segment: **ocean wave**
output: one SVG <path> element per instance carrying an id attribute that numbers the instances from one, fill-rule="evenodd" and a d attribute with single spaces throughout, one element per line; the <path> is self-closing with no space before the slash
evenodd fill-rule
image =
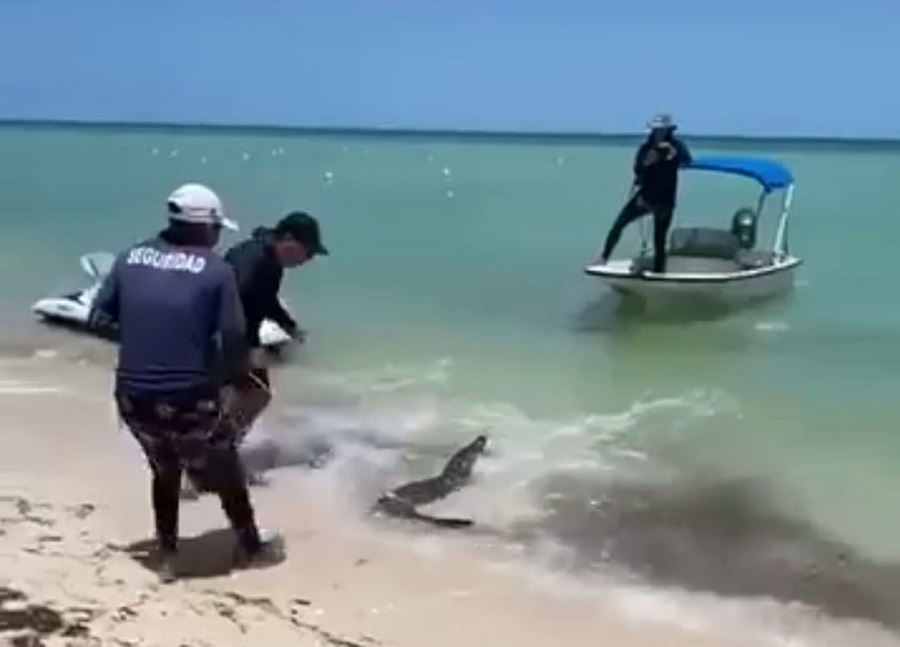
<path id="1" fill-rule="evenodd" d="M 885 563 L 828 534 L 785 503 L 786 497 L 773 486 L 736 474 L 726 462 L 715 468 L 693 457 L 709 439 L 708 431 L 733 428 L 741 418 L 740 402 L 725 392 L 693 390 L 667 397 L 637 401 L 622 411 L 600 411 L 558 418 L 538 417 L 509 402 L 466 402 L 443 389 L 454 364 L 447 359 L 432 363 L 349 374 L 307 372 L 306 379 L 335 391 L 327 403 L 295 402 L 282 395 L 241 450 L 252 469 L 268 470 L 295 465 L 317 466 L 308 479 L 323 506 L 360 518 L 381 490 L 405 480 L 434 473 L 454 449 L 477 433 L 488 433 L 491 452 L 478 464 L 475 483 L 434 506 L 434 513 L 471 516 L 478 522 L 472 539 L 503 547 L 541 571 L 599 590 L 603 586 L 618 586 L 620 603 L 631 609 L 671 609 L 671 592 L 710 596 L 718 600 L 768 600 L 802 605 L 837 618 L 874 621 L 893 630 L 900 627 L 900 564 Z M 0 382 L 0 390 L 41 387 L 9 379 Z M 646 601 L 660 594 L 657 606 Z"/>
<path id="2" fill-rule="evenodd" d="M 722 392 L 690 391 L 671 397 L 636 402 L 622 412 L 598 412 L 566 419 L 540 419 L 509 403 L 469 402 L 403 388 L 385 401 L 361 397 L 353 404 L 319 407 L 308 404 L 282 410 L 249 438 L 244 451 L 267 444 L 288 465 L 318 447 L 320 462 L 308 480 L 318 491 L 322 505 L 358 516 L 367 510 L 379 492 L 402 481 L 435 473 L 453 450 L 476 433 L 488 433 L 491 451 L 479 462 L 475 483 L 434 506 L 433 513 L 469 516 L 478 521 L 473 537 L 509 548 L 537 567 L 575 581 L 613 583 L 632 593 L 620 598 L 623 604 L 640 607 L 638 591 L 680 591 L 730 600 L 767 600 L 804 605 L 835 618 L 871 620 L 891 628 L 900 626 L 900 565 L 880 563 L 807 521 L 800 510 L 790 509 L 774 487 L 731 472 L 727 463 L 717 469 L 691 460 L 690 452 L 667 452 L 667 442 L 698 447 L 707 426 L 726 427 L 741 418 L 739 403 Z M 347 380 L 359 396 L 366 378 Z M 416 370 L 391 370 L 409 383 Z M 434 375 L 434 366 L 418 368 L 419 376 Z"/>

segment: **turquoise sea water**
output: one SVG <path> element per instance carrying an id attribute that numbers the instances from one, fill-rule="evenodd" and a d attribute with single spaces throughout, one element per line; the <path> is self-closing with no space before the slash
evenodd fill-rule
<path id="1" fill-rule="evenodd" d="M 475 428 L 486 428 L 497 439 L 499 455 L 520 456 L 504 468 L 538 489 L 580 457 L 624 471 L 640 463 L 662 473 L 671 467 L 688 479 L 746 477 L 763 484 L 767 505 L 786 509 L 872 558 L 900 560 L 900 532 L 894 494 L 900 485 L 899 460 L 900 314 L 892 277 L 898 269 L 900 147 L 890 145 L 688 140 L 695 153 L 735 153 L 774 156 L 793 167 L 798 183 L 791 231 L 793 250 L 805 259 L 796 291 L 785 301 L 715 319 L 645 319 L 618 312 L 615 301 L 581 269 L 595 254 L 627 188 L 634 142 L 429 137 L 68 128 L 0 128 L 0 318 L 15 333 L 30 330 L 29 303 L 78 279 L 78 255 L 97 249 L 114 250 L 160 227 L 164 197 L 181 181 L 202 181 L 218 190 L 246 233 L 298 207 L 318 215 L 332 256 L 288 275 L 284 292 L 311 336 L 279 380 L 280 403 L 324 403 L 351 397 L 392 407 L 391 425 L 425 425 L 421 434 L 461 438 Z M 725 223 L 737 206 L 754 203 L 757 188 L 743 180 L 705 175 L 684 176 L 677 222 Z M 629 229 L 618 251 L 620 255 L 636 249 L 638 227 Z M 774 210 L 761 235 L 772 236 Z"/>

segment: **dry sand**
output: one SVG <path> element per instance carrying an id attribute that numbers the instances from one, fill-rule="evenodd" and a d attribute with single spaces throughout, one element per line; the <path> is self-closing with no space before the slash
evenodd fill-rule
<path id="1" fill-rule="evenodd" d="M 5 436 L 0 461 L 0 639 L 14 645 L 144 645 L 156 647 L 257 645 L 270 644 L 414 647 L 470 647 L 488 645 L 595 647 L 740 645 L 740 640 L 627 618 L 604 604 L 602 597 L 573 599 L 537 589 L 517 570 L 490 569 L 464 549 L 424 555 L 395 542 L 383 541 L 369 523 L 332 515 L 314 505 L 303 478 L 278 478 L 271 487 L 253 490 L 260 521 L 284 530 L 288 553 L 286 561 L 263 570 L 229 572 L 231 537 L 213 496 L 181 505 L 182 565 L 188 576 L 171 585 L 160 585 L 143 558 L 150 539 L 149 475 L 131 438 L 117 428 L 109 398 L 110 372 L 51 359 L 0 363 L 0 432 Z"/>

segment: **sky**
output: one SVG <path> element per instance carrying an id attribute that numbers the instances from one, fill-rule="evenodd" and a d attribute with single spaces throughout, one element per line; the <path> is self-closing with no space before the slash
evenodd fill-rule
<path id="1" fill-rule="evenodd" d="M 685 133 L 778 136 L 900 138 L 900 2 L 893 0 L 316 0 L 0 0 L 0 118 L 309 126 L 564 132 L 637 132 L 656 110 L 671 111 Z"/>

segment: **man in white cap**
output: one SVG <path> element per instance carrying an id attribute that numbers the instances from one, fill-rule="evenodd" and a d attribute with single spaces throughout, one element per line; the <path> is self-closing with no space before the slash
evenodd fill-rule
<path id="1" fill-rule="evenodd" d="M 673 134 L 678 127 L 670 115 L 662 113 L 656 115 L 648 122 L 649 134 L 638 150 L 633 164 L 634 178 L 631 195 L 610 229 L 599 261 L 606 264 L 626 225 L 649 213 L 653 215 L 654 243 L 653 271 L 660 274 L 665 271 L 665 255 L 667 234 L 672 221 L 677 195 L 678 174 L 679 168 L 690 163 L 692 158 L 687 146 Z"/>
<path id="2" fill-rule="evenodd" d="M 167 197 L 168 227 L 157 235 L 119 254 L 92 307 L 92 321 L 114 325 L 118 332 L 119 349 L 115 380 L 115 396 L 120 416 L 141 447 L 152 471 L 152 499 L 158 545 L 162 559 L 161 577 L 167 581 L 175 578 L 178 541 L 179 497 L 183 470 L 190 469 L 203 475 L 206 486 L 217 493 L 247 562 L 280 555 L 280 537 L 258 530 L 237 448 L 236 430 L 229 423 L 227 393 L 222 387 L 248 371 L 248 351 L 245 339 L 245 322 L 233 270 L 214 250 L 223 228 L 236 230 L 238 225 L 226 217 L 220 198 L 204 184 L 184 184 Z"/>

